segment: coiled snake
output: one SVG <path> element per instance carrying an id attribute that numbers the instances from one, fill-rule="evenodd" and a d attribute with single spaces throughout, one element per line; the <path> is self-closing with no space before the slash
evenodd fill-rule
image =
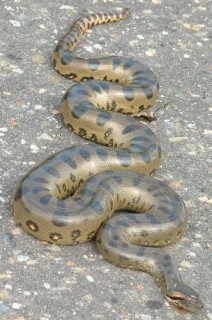
<path id="1" fill-rule="evenodd" d="M 96 244 L 105 259 L 116 265 L 150 273 L 170 303 L 191 312 L 203 307 L 198 295 L 182 282 L 169 255 L 159 247 L 175 242 L 182 236 L 187 224 L 187 213 L 183 201 L 173 190 L 163 183 L 149 176 L 159 165 L 160 157 L 160 148 L 157 138 L 148 127 L 131 116 L 139 113 L 156 102 L 159 87 L 155 76 L 149 68 L 132 59 L 114 56 L 97 59 L 82 59 L 72 53 L 83 33 L 89 28 L 95 25 L 125 19 L 130 13 L 126 8 L 122 13 L 104 14 L 93 14 L 79 19 L 74 22 L 69 31 L 59 42 L 53 54 L 54 69 L 67 78 L 79 82 L 68 90 L 62 100 L 62 114 L 67 127 L 82 137 L 92 141 L 88 144 L 71 147 L 56 154 L 36 167 L 22 179 L 16 190 L 12 205 L 15 221 L 26 231 L 39 239 L 58 244 L 71 245 L 85 242 L 96 237 Z M 122 212 L 110 219 L 114 211 Z"/>

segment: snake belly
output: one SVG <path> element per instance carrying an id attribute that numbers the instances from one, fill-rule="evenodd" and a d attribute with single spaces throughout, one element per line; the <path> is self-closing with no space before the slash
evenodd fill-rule
<path id="1" fill-rule="evenodd" d="M 18 184 L 12 203 L 12 208 L 15 221 L 28 233 L 42 240 L 63 245 L 72 245 L 85 242 L 96 237 L 97 247 L 106 259 L 116 265 L 150 273 L 170 303 L 192 312 L 202 307 L 198 294 L 182 282 L 169 255 L 159 247 L 175 242 L 182 236 L 187 224 L 187 212 L 181 198 L 164 183 L 149 176 L 160 164 L 160 146 L 157 138 L 150 128 L 133 117 L 156 102 L 159 86 L 154 73 L 146 66 L 129 58 L 115 56 L 102 58 L 83 59 L 74 55 L 73 51 L 85 31 L 94 25 L 126 19 L 130 11 L 126 9 L 120 13 L 106 14 L 102 13 L 89 15 L 75 21 L 68 32 L 59 42 L 53 54 L 53 65 L 56 71 L 67 78 L 79 82 L 68 90 L 62 100 L 61 106 L 64 123 L 72 131 L 84 138 L 90 140 L 89 144 L 70 147 L 54 155 L 30 171 Z M 121 214 L 111 218 L 112 213 L 121 210 Z"/>

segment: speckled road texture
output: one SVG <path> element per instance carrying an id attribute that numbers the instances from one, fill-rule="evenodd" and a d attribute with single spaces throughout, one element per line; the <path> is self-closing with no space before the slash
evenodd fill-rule
<path id="1" fill-rule="evenodd" d="M 209 94 L 212 67 L 209 62 L 210 44 L 209 24 L 210 9 L 210 1 L 193 0 L 159 0 L 113 1 L 83 0 L 42 1 L 8 0 L 2 0 L 0 4 L 0 69 L 0 137 L 1 155 L 0 216 L 1 220 L 0 263 L 0 320 L 67 320 L 71 319 L 150 320 L 166 320 L 191 319 L 208 320 L 212 319 L 211 299 L 212 295 L 211 212 L 212 197 L 210 193 L 211 173 L 211 98 Z M 10 211 L 10 199 L 18 180 L 36 164 L 54 152 L 78 143 L 82 143 L 82 139 L 72 134 L 63 126 L 59 109 L 61 97 L 71 83 L 57 74 L 53 69 L 50 58 L 56 43 L 74 19 L 89 12 L 108 11 L 130 6 L 132 14 L 129 20 L 120 23 L 101 26 L 88 32 L 77 52 L 82 57 L 105 56 L 112 54 L 129 56 L 149 66 L 157 76 L 161 87 L 159 100 L 153 110 L 158 118 L 149 125 L 159 135 L 162 148 L 162 164 L 155 176 L 166 182 L 182 196 L 189 210 L 189 229 L 181 241 L 169 248 L 169 252 L 174 256 L 184 280 L 199 292 L 206 307 L 198 315 L 181 314 L 170 307 L 158 289 L 151 276 L 138 272 L 119 268 L 105 262 L 97 250 L 94 242 L 72 247 L 61 247 L 44 243 L 31 237 L 15 226 Z"/>

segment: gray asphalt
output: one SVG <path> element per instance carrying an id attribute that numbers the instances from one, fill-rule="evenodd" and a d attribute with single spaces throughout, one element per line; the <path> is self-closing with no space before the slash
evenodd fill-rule
<path id="1" fill-rule="evenodd" d="M 195 319 L 208 320 L 212 319 L 212 265 L 211 242 L 211 207 L 212 203 L 211 188 L 211 137 L 212 133 L 210 83 L 212 66 L 209 61 L 210 45 L 210 32 L 209 28 L 211 1 L 192 0 L 106 1 L 73 0 L 51 1 L 2 0 L 0 4 L 0 92 L 1 96 L 0 111 L 1 178 L 0 191 L 0 253 L 1 257 L 0 276 L 0 320 L 40 320 L 71 319 L 150 320 Z M 181 241 L 169 248 L 169 252 L 174 256 L 183 279 L 198 291 L 205 305 L 204 309 L 196 315 L 181 314 L 169 306 L 155 284 L 151 276 L 143 273 L 118 268 L 105 262 L 98 252 L 94 242 L 72 247 L 60 247 L 43 243 L 31 237 L 15 226 L 10 210 L 10 200 L 18 180 L 35 165 L 53 153 L 74 144 L 83 143 L 81 139 L 70 133 L 62 124 L 59 108 L 61 97 L 70 84 L 68 80 L 62 78 L 52 69 L 51 54 L 58 40 L 67 29 L 71 21 L 88 12 L 110 11 L 130 6 L 132 15 L 127 21 L 115 24 L 101 26 L 88 33 L 77 51 L 79 55 L 86 57 L 101 56 L 112 54 L 130 56 L 150 66 L 157 76 L 161 87 L 159 99 L 154 109 L 157 119 L 149 125 L 160 137 L 162 149 L 162 164 L 155 176 L 171 185 L 182 196 L 189 210 L 189 229 Z"/>

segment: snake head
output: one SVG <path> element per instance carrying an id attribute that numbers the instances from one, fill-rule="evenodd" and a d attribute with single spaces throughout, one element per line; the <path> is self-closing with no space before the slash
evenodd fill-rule
<path id="1" fill-rule="evenodd" d="M 171 289 L 167 290 L 166 295 L 166 297 L 170 304 L 171 304 L 178 308 L 183 309 L 189 312 L 194 313 L 198 311 L 202 308 L 203 308 L 203 304 L 200 299 L 198 294 L 191 288 L 187 285 L 177 279 L 175 279 L 172 283 Z"/>

